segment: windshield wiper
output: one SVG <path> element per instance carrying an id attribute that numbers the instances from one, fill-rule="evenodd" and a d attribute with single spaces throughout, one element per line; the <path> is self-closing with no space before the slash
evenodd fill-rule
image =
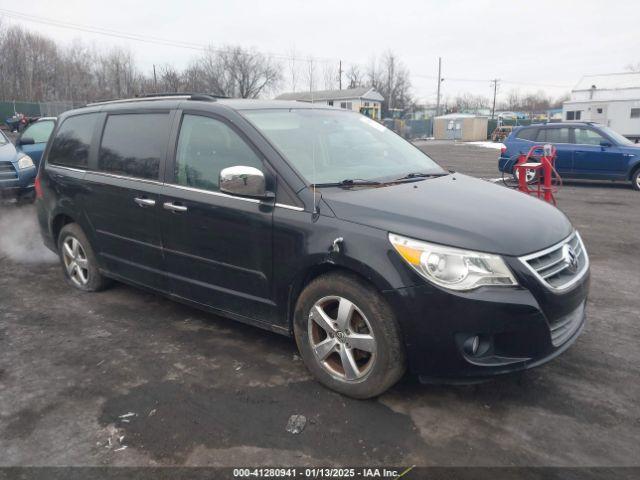
<path id="1" fill-rule="evenodd" d="M 320 187 L 325 187 L 344 186 L 348 187 L 353 186 L 369 186 L 382 185 L 382 182 L 373 180 L 355 179 L 344 179 L 344 180 L 337 182 L 318 183 L 311 186 Z"/>
<path id="2" fill-rule="evenodd" d="M 401 177 L 396 179 L 391 182 L 397 182 L 417 180 L 428 178 L 433 178 L 448 175 L 448 173 L 429 173 L 417 172 L 413 172 Z"/>

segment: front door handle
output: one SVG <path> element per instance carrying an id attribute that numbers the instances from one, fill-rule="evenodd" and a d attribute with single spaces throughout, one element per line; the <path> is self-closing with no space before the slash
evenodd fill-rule
<path id="1" fill-rule="evenodd" d="M 141 207 L 151 207 L 155 205 L 156 201 L 152 199 L 136 197 L 133 201 Z"/>
<path id="2" fill-rule="evenodd" d="M 162 205 L 164 209 L 176 212 L 184 212 L 188 210 L 187 206 L 182 205 L 178 205 L 174 203 L 170 202 L 166 202 Z"/>

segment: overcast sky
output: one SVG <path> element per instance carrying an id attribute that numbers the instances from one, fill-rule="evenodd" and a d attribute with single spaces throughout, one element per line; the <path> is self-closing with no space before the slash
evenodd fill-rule
<path id="1" fill-rule="evenodd" d="M 464 91 L 491 96 L 491 78 L 502 78 L 499 95 L 504 95 L 515 87 L 524 92 L 542 89 L 554 97 L 568 91 L 583 74 L 622 72 L 629 63 L 640 63 L 640 1 L 542 0 L 463 1 L 411 0 L 392 1 L 308 0 L 171 1 L 71 0 L 31 0 L 27 3 L 0 0 L 0 8 L 58 21 L 201 45 L 237 44 L 280 55 L 289 55 L 294 49 L 300 57 L 314 56 L 337 63 L 341 59 L 345 67 L 352 63 L 366 65 L 372 56 L 391 49 L 399 55 L 412 74 L 413 92 L 420 100 L 435 102 L 437 57 L 443 58 L 443 95 L 452 97 Z M 76 38 L 104 47 L 119 45 L 131 48 L 142 70 L 150 71 L 153 64 L 171 63 L 182 68 L 197 54 L 195 50 L 120 39 L 13 18 L 6 18 L 7 23 L 19 23 L 67 44 Z"/>

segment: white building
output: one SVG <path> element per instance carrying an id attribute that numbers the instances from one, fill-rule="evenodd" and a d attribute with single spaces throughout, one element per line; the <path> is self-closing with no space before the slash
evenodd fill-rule
<path id="1" fill-rule="evenodd" d="M 640 73 L 619 73 L 617 74 L 595 75 L 587 75 L 583 77 L 571 92 L 571 99 L 563 103 L 563 120 L 570 121 L 592 121 L 608 126 L 619 133 L 630 138 L 640 138 Z"/>
<path id="2" fill-rule="evenodd" d="M 381 119 L 381 105 L 385 98 L 372 87 L 363 87 L 358 88 L 339 90 L 330 90 L 307 92 L 300 92 L 284 93 L 275 98 L 278 100 L 290 100 L 317 103 L 360 112 L 377 120 Z"/>

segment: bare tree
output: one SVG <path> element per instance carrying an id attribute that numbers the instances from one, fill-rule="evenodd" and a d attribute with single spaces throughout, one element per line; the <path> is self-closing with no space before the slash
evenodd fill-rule
<path id="1" fill-rule="evenodd" d="M 256 51 L 245 50 L 241 47 L 226 47 L 222 49 L 209 48 L 192 69 L 191 74 L 197 74 L 199 83 L 205 85 L 209 93 L 225 96 L 244 98 L 255 98 L 276 88 L 281 80 L 280 66 L 272 59 Z"/>
<path id="2" fill-rule="evenodd" d="M 370 83 L 385 99 L 382 108 L 384 113 L 388 113 L 392 109 L 404 109 L 410 106 L 412 102 L 410 91 L 411 87 L 409 71 L 395 53 L 389 51 L 383 55 L 379 63 L 374 58 L 370 64 L 367 72 L 367 76 Z"/>
<path id="3" fill-rule="evenodd" d="M 629 64 L 625 67 L 627 71 L 632 72 L 640 72 L 640 62 L 636 62 L 638 63 L 631 63 Z"/>
<path id="4" fill-rule="evenodd" d="M 507 95 L 505 104 L 505 108 L 509 110 L 515 110 L 519 109 L 522 103 L 522 100 L 520 92 L 518 89 L 512 89 Z"/>
<path id="5" fill-rule="evenodd" d="M 152 76 L 142 74 L 137 67 L 133 54 L 127 49 L 117 47 L 107 50 L 93 50 L 78 41 L 67 47 L 61 47 L 43 35 L 31 32 L 20 27 L 0 25 L 0 99 L 41 101 L 50 100 L 92 101 L 101 99 L 129 97 L 137 94 L 156 91 Z M 158 89 L 168 91 L 199 91 L 234 97 L 253 98 L 271 93 L 281 81 L 281 66 L 271 58 L 256 51 L 233 46 L 220 49 L 209 48 L 182 71 L 169 64 L 162 65 L 158 72 Z"/>
<path id="6" fill-rule="evenodd" d="M 347 84 L 348 88 L 355 88 L 360 87 L 364 85 L 364 76 L 361 72 L 357 64 L 352 64 L 346 72 Z"/>
<path id="7" fill-rule="evenodd" d="M 192 92 L 209 92 L 207 86 L 206 73 L 202 65 L 197 61 L 193 61 L 182 73 L 182 84 L 184 87 L 185 91 Z"/>
<path id="8" fill-rule="evenodd" d="M 323 79 L 323 89 L 328 90 L 338 89 L 338 71 L 336 67 L 332 63 L 328 62 L 324 62 L 322 71 Z"/>
<path id="9" fill-rule="evenodd" d="M 480 95 L 476 95 L 469 93 L 464 93 L 457 96 L 454 102 L 455 108 L 458 112 L 467 111 L 472 112 L 476 112 L 481 109 L 489 107 L 490 101 L 488 97 Z"/>
<path id="10" fill-rule="evenodd" d="M 554 101 L 542 90 L 532 93 L 521 94 L 519 90 L 515 89 L 509 92 L 506 99 L 503 103 L 502 107 L 508 110 L 515 111 L 523 111 L 531 114 L 545 111 L 553 106 L 562 105 L 562 102 L 568 98 L 568 96 L 561 97 Z"/>
<path id="11" fill-rule="evenodd" d="M 289 91 L 296 92 L 299 76 L 299 63 L 296 52 L 295 47 L 292 47 L 289 53 L 289 57 L 287 63 L 289 79 Z"/>
<path id="12" fill-rule="evenodd" d="M 556 98 L 556 99 L 550 102 L 549 107 L 550 108 L 562 108 L 564 102 L 569 100 L 571 96 L 567 93 L 566 93 Z"/>
<path id="13" fill-rule="evenodd" d="M 308 85 L 310 91 L 316 90 L 316 66 L 315 61 L 312 57 L 308 57 L 306 62 L 308 67 L 305 70 L 305 79 Z"/>
<path id="14" fill-rule="evenodd" d="M 280 67 L 270 58 L 256 51 L 250 51 L 239 47 L 228 47 L 219 53 L 220 59 L 222 66 L 228 74 L 231 81 L 231 91 L 227 92 L 229 96 L 233 96 L 241 98 L 257 98 L 264 91 L 268 91 L 274 89 L 281 79 Z"/>
<path id="15" fill-rule="evenodd" d="M 166 64 L 160 67 L 159 71 L 160 83 L 159 81 L 160 90 L 167 92 L 180 92 L 183 84 L 181 76 L 177 69 L 171 65 Z"/>

